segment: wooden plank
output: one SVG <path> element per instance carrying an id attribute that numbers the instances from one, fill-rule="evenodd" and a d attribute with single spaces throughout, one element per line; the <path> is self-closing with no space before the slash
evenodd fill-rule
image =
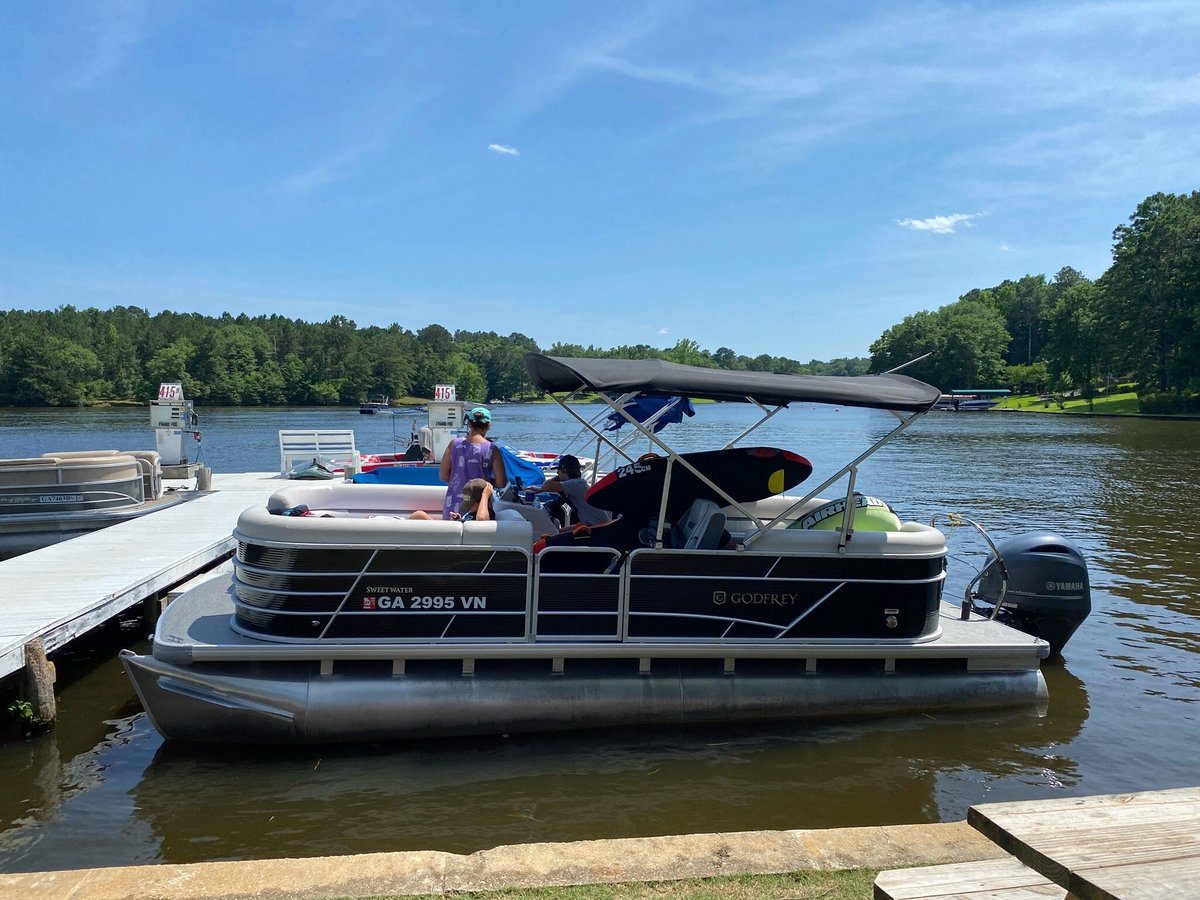
<path id="1" fill-rule="evenodd" d="M 1200 788 L 1184 788 L 1164 791 L 980 805 L 969 809 L 967 822 L 1028 865 L 1082 898 L 1147 898 L 1200 896 Z"/>
<path id="2" fill-rule="evenodd" d="M 1050 897 L 1059 900 L 1067 896 L 1064 889 L 1011 856 L 998 859 L 881 872 L 874 882 L 874 897 L 878 900 L 1045 900 Z"/>

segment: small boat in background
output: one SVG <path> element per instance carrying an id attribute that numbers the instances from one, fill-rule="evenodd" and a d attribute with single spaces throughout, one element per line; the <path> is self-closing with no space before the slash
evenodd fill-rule
<path id="1" fill-rule="evenodd" d="M 0 459 L 0 559 L 5 559 L 181 503 L 184 493 L 164 493 L 160 455 L 157 451 L 94 450 L 45 453 L 42 457 L 22 459 Z"/>
<path id="2" fill-rule="evenodd" d="M 958 401 L 957 406 L 958 411 L 983 411 L 988 410 L 997 405 L 998 401 L 991 399 L 976 397 L 964 397 Z"/>
<path id="3" fill-rule="evenodd" d="M 947 394 L 941 394 L 931 409 L 950 411 L 986 411 L 996 406 L 1011 393 L 1006 389 L 978 389 L 954 390 Z"/>
<path id="4" fill-rule="evenodd" d="M 390 410 L 390 398 L 385 395 L 375 395 L 360 404 L 359 414 L 374 414 Z"/>

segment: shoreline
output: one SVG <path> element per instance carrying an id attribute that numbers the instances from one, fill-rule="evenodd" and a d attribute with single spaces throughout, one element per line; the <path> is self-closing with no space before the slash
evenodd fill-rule
<path id="1" fill-rule="evenodd" d="M 344 856 L 148 865 L 8 874 L 0 874 L 0 898 L 51 900 L 79 897 L 101 900 L 136 897 L 199 900 L 203 898 L 304 898 L 448 895 L 472 892 L 691 879 L 739 875 L 769 875 L 800 871 L 832 871 L 867 868 L 879 870 L 1003 858 L 1004 851 L 962 820 L 951 823 L 857 827 L 833 829 L 743 832 L 506 845 L 465 855 L 434 851 L 385 852 Z"/>

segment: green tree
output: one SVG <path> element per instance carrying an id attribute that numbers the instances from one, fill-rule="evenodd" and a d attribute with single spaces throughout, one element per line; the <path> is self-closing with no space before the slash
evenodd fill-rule
<path id="1" fill-rule="evenodd" d="M 871 372 L 881 372 L 891 370 L 933 351 L 931 357 L 904 369 L 905 373 L 947 390 L 975 387 L 979 388 L 998 387 L 1003 383 L 1004 353 L 1010 340 L 1002 315 L 983 299 L 963 299 L 933 312 L 921 312 L 905 318 L 900 324 L 893 327 L 871 345 Z"/>
<path id="2" fill-rule="evenodd" d="M 1080 280 L 1062 290 L 1048 314 L 1049 338 L 1048 346 L 1052 371 L 1057 374 L 1065 375 L 1070 384 L 1088 388 L 1101 374 L 1102 359 L 1112 354 L 1101 317 L 1100 287 L 1090 281 Z"/>
<path id="3" fill-rule="evenodd" d="M 1106 321 L 1115 337 L 1121 368 L 1134 372 L 1142 383 L 1160 390 L 1181 389 L 1200 374 L 1200 360 L 1196 351 L 1200 333 L 1200 208 L 1200 191 L 1187 195 L 1153 194 L 1139 205 L 1127 224 L 1114 230 L 1113 264 L 1100 280 Z"/>
<path id="4" fill-rule="evenodd" d="M 195 355 L 195 348 L 189 339 L 181 337 L 169 345 L 157 351 L 149 361 L 143 393 L 149 396 L 157 396 L 157 386 L 163 383 L 179 383 L 183 385 L 185 396 L 195 398 L 198 392 L 198 383 L 189 370 L 189 366 Z"/>
<path id="5" fill-rule="evenodd" d="M 98 399 L 103 386 L 101 363 L 94 352 L 74 341 L 30 329 L 16 336 L 6 350 L 2 379 L 9 404 L 23 406 L 77 406 Z"/>

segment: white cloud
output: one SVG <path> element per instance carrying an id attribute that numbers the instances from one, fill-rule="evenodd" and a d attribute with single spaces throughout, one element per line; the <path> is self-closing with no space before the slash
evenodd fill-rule
<path id="1" fill-rule="evenodd" d="M 489 150 L 498 154 L 514 156 L 519 156 L 519 151 L 515 148 L 510 146 L 493 143 L 488 145 Z"/>
<path id="2" fill-rule="evenodd" d="M 147 12 L 144 0 L 122 0 L 102 6 L 96 11 L 94 20 L 89 22 L 89 51 L 87 60 L 76 79 L 76 87 L 86 88 L 120 67 L 143 39 Z"/>
<path id="3" fill-rule="evenodd" d="M 1013 248 L 1006 242 L 1001 242 L 1000 249 L 1004 252 L 1012 252 Z"/>
<path id="4" fill-rule="evenodd" d="M 373 139 L 343 151 L 328 159 L 324 160 L 304 171 L 285 179 L 282 184 L 283 191 L 290 193 L 308 193 L 348 177 L 357 164 L 365 157 L 377 150 L 382 142 L 378 139 Z"/>
<path id="5" fill-rule="evenodd" d="M 954 213 L 956 214 L 934 216 L 923 219 L 913 219 L 909 218 L 896 220 L 898 225 L 916 231 L 924 231 L 939 234 L 948 234 L 955 233 L 956 227 L 961 224 L 967 227 L 974 227 L 973 219 L 977 218 L 980 214 L 972 214 Z"/>
<path id="6" fill-rule="evenodd" d="M 669 329 L 667 327 L 663 327 L 659 329 L 658 334 L 661 335 L 665 335 L 669 333 Z"/>

